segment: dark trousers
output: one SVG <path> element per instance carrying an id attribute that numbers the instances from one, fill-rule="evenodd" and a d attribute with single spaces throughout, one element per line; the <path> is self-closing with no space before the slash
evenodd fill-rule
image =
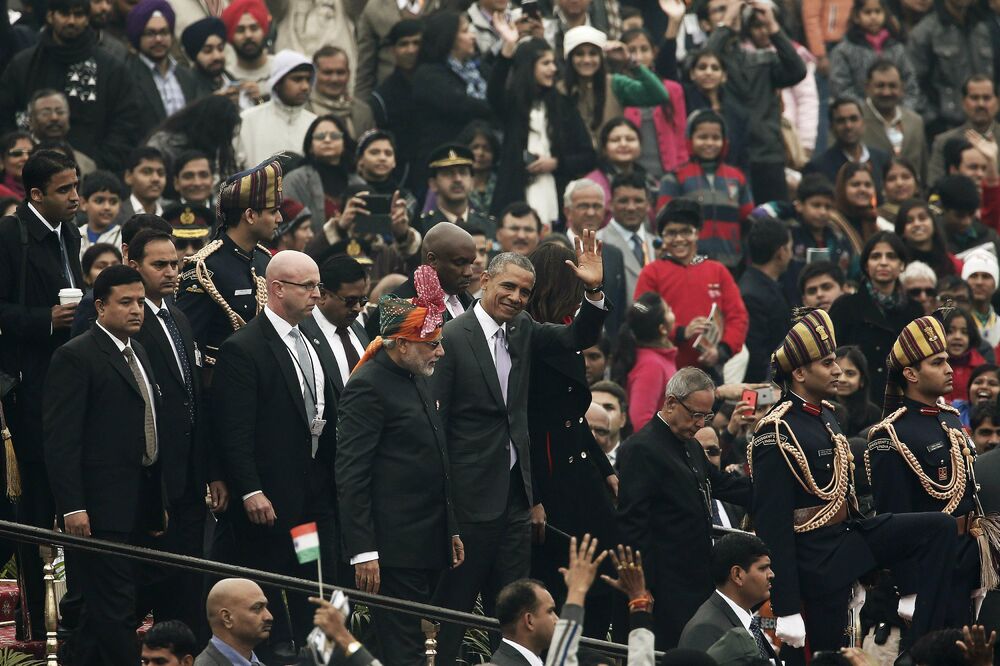
<path id="1" fill-rule="evenodd" d="M 73 666 L 133 666 L 138 663 L 139 651 L 136 636 L 135 602 L 136 598 L 136 568 L 130 560 L 110 555 L 80 551 L 71 548 L 66 551 L 67 569 L 76 580 L 77 589 L 84 602 L 80 612 L 79 625 L 73 636 Z M 93 537 L 121 543 L 135 543 L 134 535 L 96 530 Z"/>
<path id="2" fill-rule="evenodd" d="M 754 201 L 761 203 L 778 200 L 783 201 L 788 200 L 788 193 L 784 170 L 784 164 L 780 162 L 772 163 L 768 162 L 764 163 L 755 162 L 750 164 L 750 173 L 748 174 Z"/>
<path id="3" fill-rule="evenodd" d="M 953 571 L 957 557 L 958 539 L 955 520 L 950 516 L 940 513 L 915 513 L 911 514 L 894 514 L 874 529 L 865 529 L 862 522 L 858 530 L 871 550 L 880 568 L 887 568 L 905 578 L 912 578 L 917 595 L 915 611 L 909 637 L 911 644 L 928 632 L 949 627 L 950 611 L 954 594 L 952 576 L 939 574 L 943 571 Z M 813 652 L 819 651 L 838 650 L 845 645 L 845 630 L 851 585 L 838 590 L 817 596 L 803 598 L 803 615 L 806 629 L 808 649 Z"/>
<path id="4" fill-rule="evenodd" d="M 465 550 L 465 560 L 461 566 L 447 571 L 442 576 L 432 603 L 447 608 L 468 612 L 473 610 L 477 595 L 482 594 L 484 614 L 492 617 L 497 593 L 506 585 L 530 574 L 530 540 L 529 509 L 519 466 L 515 465 L 510 477 L 507 506 L 504 514 L 494 520 L 481 523 L 467 523 L 458 525 Z M 465 631 L 465 626 L 443 622 L 438 639 L 437 664 L 455 664 Z"/>
<path id="5" fill-rule="evenodd" d="M 421 629 L 421 618 L 415 615 L 371 607 L 371 612 L 379 647 L 377 654 L 383 664 L 391 664 L 395 666 L 423 666 L 426 662 L 424 647 L 424 636 Z M 381 582 L 379 594 L 409 601 L 429 603 L 441 576 L 441 571 L 409 568 L 380 567 Z"/>
<path id="6" fill-rule="evenodd" d="M 17 521 L 22 524 L 48 529 L 53 529 L 55 514 L 55 505 L 44 463 L 23 461 L 19 463 L 22 486 L 22 495 L 16 506 Z M 17 546 L 18 579 L 21 591 L 21 601 L 26 627 L 30 627 L 31 636 L 37 640 L 44 639 L 45 633 L 44 606 L 44 587 L 42 575 L 42 566 L 38 544 L 22 543 Z"/>
<path id="7" fill-rule="evenodd" d="M 285 516 L 280 509 L 275 509 L 279 519 L 272 528 L 250 523 L 240 498 L 234 498 L 230 511 L 235 541 L 235 558 L 237 564 L 266 571 L 313 580 L 317 580 L 318 570 L 316 561 L 300 565 L 296 557 L 290 532 L 291 528 L 304 523 L 316 522 L 319 535 L 324 583 L 336 583 L 336 562 L 334 545 L 337 539 L 333 484 L 327 469 L 313 465 L 306 480 L 306 496 L 302 514 L 296 517 Z M 263 586 L 274 621 L 270 639 L 271 646 L 294 641 L 300 648 L 313 625 L 314 606 L 308 602 L 309 594 L 287 591 L 287 610 L 279 587 Z"/>

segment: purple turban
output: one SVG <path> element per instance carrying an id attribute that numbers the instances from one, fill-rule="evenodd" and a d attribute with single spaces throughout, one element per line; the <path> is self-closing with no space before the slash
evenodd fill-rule
<path id="1" fill-rule="evenodd" d="M 126 34 L 133 47 L 138 49 L 141 36 L 151 18 L 158 12 L 165 18 L 172 33 L 175 25 L 175 12 L 166 0 L 141 0 L 128 14 L 126 20 Z"/>

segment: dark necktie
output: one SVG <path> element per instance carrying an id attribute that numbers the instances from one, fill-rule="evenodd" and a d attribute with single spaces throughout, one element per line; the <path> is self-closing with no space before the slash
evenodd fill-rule
<path id="1" fill-rule="evenodd" d="M 349 372 L 353 370 L 358 363 L 360 359 L 356 349 L 350 337 L 350 333 L 349 328 L 337 328 L 335 333 L 340 337 L 345 353 Z"/>
<path id="2" fill-rule="evenodd" d="M 640 266 L 645 266 L 645 257 L 643 248 L 643 244 L 638 234 L 633 233 L 631 239 L 632 251 Z"/>
<path id="3" fill-rule="evenodd" d="M 750 628 L 750 632 L 756 643 L 761 657 L 768 660 L 771 658 L 771 654 L 768 648 L 767 640 L 761 629 L 760 617 L 755 615 L 751 619 Z"/>
<path id="4" fill-rule="evenodd" d="M 123 353 L 139 389 L 145 405 L 144 414 L 144 431 L 145 447 L 143 461 L 143 466 L 149 466 L 156 462 L 158 456 L 155 425 L 153 414 L 151 398 L 141 370 L 131 347 L 125 347 Z"/>
<path id="5" fill-rule="evenodd" d="M 163 320 L 177 353 L 180 363 L 180 368 L 185 387 L 188 397 L 188 409 L 190 418 L 192 423 L 194 422 L 194 404 L 193 387 L 189 362 L 186 352 L 183 339 L 175 321 L 167 307 L 163 307 L 158 311 L 158 316 Z"/>
<path id="6" fill-rule="evenodd" d="M 712 524 L 715 526 L 724 527 L 722 520 L 718 502 L 713 499 L 711 504 L 712 508 Z"/>

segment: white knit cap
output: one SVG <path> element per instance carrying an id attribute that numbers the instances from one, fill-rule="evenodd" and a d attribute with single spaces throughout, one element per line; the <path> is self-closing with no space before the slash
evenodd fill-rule
<path id="1" fill-rule="evenodd" d="M 608 38 L 605 33 L 597 29 L 590 26 L 579 26 L 571 29 L 565 33 L 563 41 L 563 52 L 564 58 L 568 59 L 571 52 L 578 46 L 582 44 L 591 44 L 603 51 Z"/>
<path id="2" fill-rule="evenodd" d="M 311 78 L 313 85 L 315 82 L 315 67 L 311 60 L 298 52 L 288 49 L 283 49 L 273 56 L 271 63 L 271 74 L 268 80 L 268 89 L 271 91 L 278 82 L 295 68 L 308 65 L 311 69 Z"/>
<path id="3" fill-rule="evenodd" d="M 976 273 L 986 273 L 992 277 L 996 285 L 1000 285 L 1000 266 L 996 257 L 989 251 L 984 250 L 974 252 L 965 259 L 962 274 L 962 279 L 967 280 L 972 275 Z"/>

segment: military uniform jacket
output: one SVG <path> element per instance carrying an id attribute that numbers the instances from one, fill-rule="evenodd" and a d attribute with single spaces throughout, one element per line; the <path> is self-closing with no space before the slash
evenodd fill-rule
<path id="1" fill-rule="evenodd" d="M 455 222 L 465 230 L 472 226 L 477 226 L 483 229 L 490 240 L 496 240 L 497 223 L 493 217 L 484 215 L 469 208 L 462 222 Z M 442 222 L 448 222 L 448 218 L 438 209 L 436 208 L 421 214 L 416 227 L 423 237 L 435 225 Z"/>
<path id="2" fill-rule="evenodd" d="M 962 429 L 958 411 L 948 406 L 930 406 L 905 398 L 903 407 L 872 428 L 865 460 L 878 513 L 946 512 L 956 516 L 965 515 L 974 510 L 974 483 L 968 477 L 963 449 L 974 452 L 974 447 Z M 920 470 L 919 476 L 913 466 Z"/>
<path id="3" fill-rule="evenodd" d="M 847 586 L 876 565 L 875 557 L 860 533 L 884 522 L 885 518 L 862 520 L 857 512 L 851 470 L 853 463 L 846 440 L 837 443 L 842 434 L 830 403 L 815 406 L 790 393 L 786 393 L 786 399 L 779 403 L 759 422 L 748 453 L 753 479 L 752 516 L 757 535 L 770 547 L 775 578 L 772 585 L 771 604 L 777 616 L 793 615 L 801 611 L 803 597 L 818 598 Z M 795 510 L 826 506 L 832 514 L 847 508 L 848 520 L 833 524 L 817 525 L 805 531 L 796 528 Z M 806 489 L 799 480 L 807 478 L 798 460 L 800 455 L 818 489 L 831 491 L 827 500 Z M 847 475 L 837 484 L 832 483 L 838 471 Z"/>
<path id="4" fill-rule="evenodd" d="M 267 301 L 265 272 L 271 255 L 267 249 L 258 244 L 249 255 L 224 233 L 186 261 L 184 271 L 180 277 L 177 305 L 187 316 L 191 324 L 195 340 L 204 352 L 203 366 L 214 366 L 220 345 L 234 332 L 260 313 Z"/>

